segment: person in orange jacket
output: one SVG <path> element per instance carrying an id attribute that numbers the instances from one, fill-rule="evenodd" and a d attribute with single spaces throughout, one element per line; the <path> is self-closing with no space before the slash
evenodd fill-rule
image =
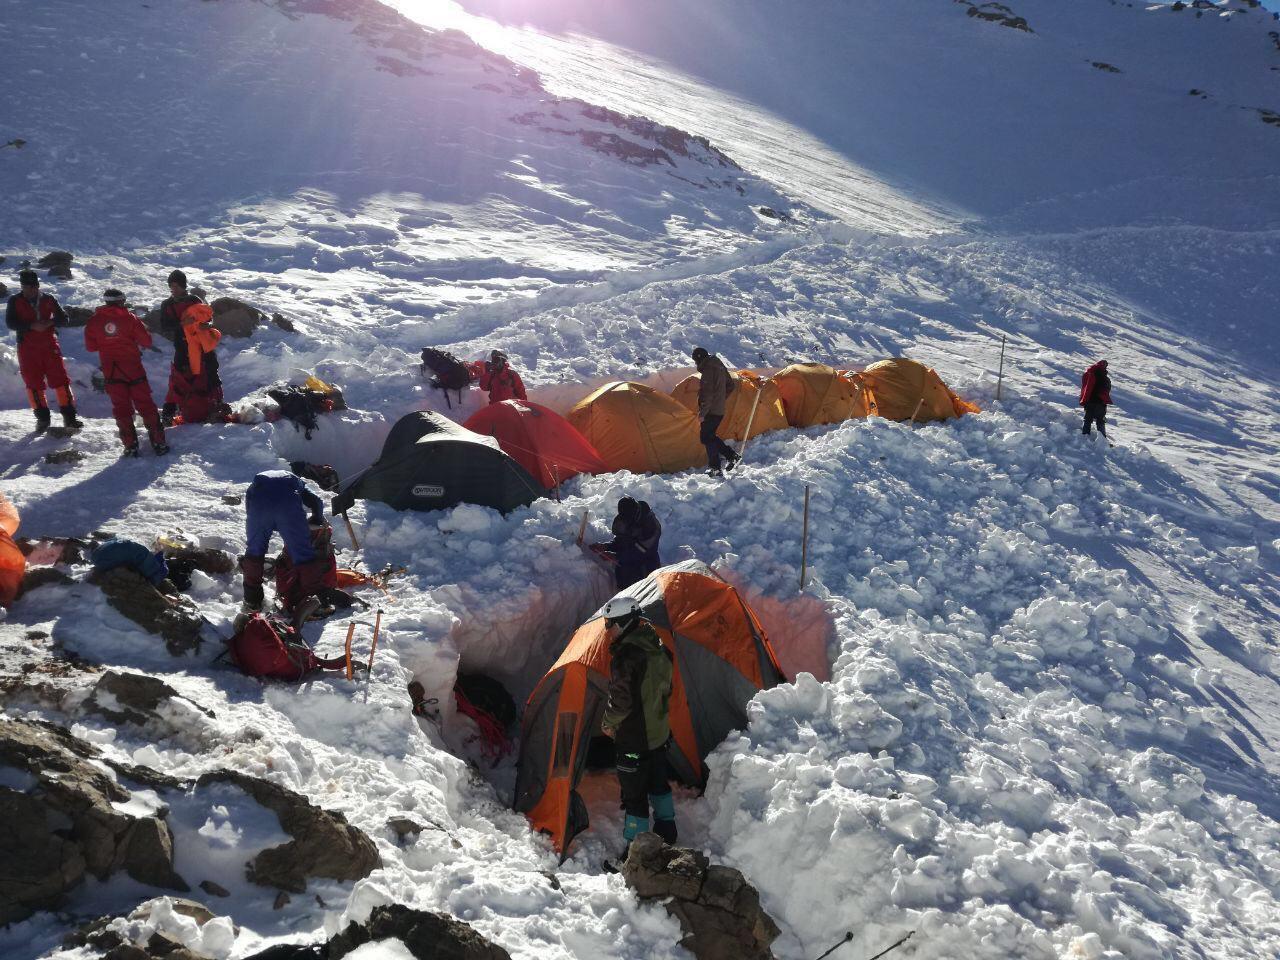
<path id="1" fill-rule="evenodd" d="M 125 293 L 113 288 L 104 292 L 105 305 L 98 308 L 87 323 L 84 334 L 86 349 L 99 355 L 100 364 L 105 380 L 105 387 L 124 448 L 124 457 L 138 457 L 139 445 L 134 420 L 135 412 L 141 416 L 148 433 L 152 448 L 156 455 L 163 455 L 169 450 L 141 356 L 141 350 L 152 346 L 151 335 L 139 318 L 127 309 Z"/>
<path id="2" fill-rule="evenodd" d="M 211 325 L 213 317 L 212 308 L 202 302 L 186 306 L 180 317 L 180 327 L 170 379 L 169 394 L 177 406 L 185 423 L 207 422 L 224 407 L 220 381 L 216 381 L 217 362 L 214 351 L 221 338 L 221 333 Z"/>
<path id="3" fill-rule="evenodd" d="M 69 322 L 64 310 L 52 295 L 41 293 L 38 275 L 32 270 L 24 270 L 19 273 L 20 291 L 7 300 L 5 320 L 7 327 L 17 333 L 19 368 L 36 421 L 36 431 L 42 433 L 50 427 L 51 415 L 45 396 L 46 388 L 55 390 L 65 429 L 73 430 L 84 426 L 79 418 L 55 327 Z"/>
<path id="4" fill-rule="evenodd" d="M 201 357 L 200 372 L 194 374 L 190 368 L 191 354 L 182 319 L 186 310 L 192 306 L 204 304 L 203 298 L 189 291 L 187 277 L 183 271 L 175 269 L 167 277 L 171 295 L 162 304 L 160 310 L 160 333 L 174 343 L 175 348 L 167 393 L 161 413 L 163 424 L 171 426 L 175 414 L 181 409 L 184 422 L 203 422 L 223 408 L 223 394 L 217 354 L 211 351 Z"/>
<path id="5" fill-rule="evenodd" d="M 488 361 L 484 362 L 484 368 L 479 379 L 480 388 L 489 392 L 491 404 L 510 399 L 528 400 L 525 388 L 519 375 L 509 367 L 507 355 L 499 350 L 493 350 Z"/>

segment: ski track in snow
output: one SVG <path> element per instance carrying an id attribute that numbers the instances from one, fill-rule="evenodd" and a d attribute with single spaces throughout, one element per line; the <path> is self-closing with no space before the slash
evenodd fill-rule
<path id="1" fill-rule="evenodd" d="M 545 86 L 461 42 L 420 53 L 351 36 L 353 21 L 283 16 L 270 4 L 0 2 L 0 23 L 28 40 L 9 49 L 3 127 L 30 145 L 0 153 L 0 187 L 12 201 L 4 266 L 59 246 L 76 252 L 75 278 L 48 284 L 67 304 L 90 304 L 108 283 L 149 305 L 174 265 L 210 291 L 287 313 L 301 333 L 267 329 L 221 347 L 229 397 L 243 404 L 273 382 L 311 371 L 342 386 L 351 411 L 325 418 L 311 442 L 287 424 L 175 428 L 170 459 L 120 462 L 106 400 L 87 385 L 94 366 L 74 328 L 61 338 L 89 426 L 72 441 L 30 437 L 11 340 L 0 347 L 0 489 L 18 505 L 28 537 L 107 530 L 144 541 L 171 529 L 234 552 L 243 546 L 243 508 L 222 501 L 282 458 L 330 462 L 347 475 L 371 463 L 397 416 L 443 405 L 415 373 L 417 348 L 438 343 L 468 358 L 502 346 L 525 373 L 533 398 L 560 410 L 609 376 L 673 382 L 699 342 L 740 366 L 772 368 L 805 358 L 854 367 L 903 352 L 932 365 L 984 414 L 921 428 L 875 420 L 764 435 L 727 482 L 687 475 L 577 477 L 563 493 L 503 517 L 477 506 L 417 515 L 362 502 L 353 509 L 368 569 L 397 566 L 371 681 L 264 686 L 196 656 L 176 661 L 82 582 L 33 590 L 0 621 L 0 654 L 17 674 L 61 651 L 158 676 L 216 716 L 188 712 L 167 731 L 135 731 L 32 696 L 9 699 L 5 712 L 64 721 L 113 757 L 186 778 L 226 765 L 278 781 L 343 814 L 375 840 L 384 865 L 358 884 L 316 883 L 282 910 L 238 874 L 242 861 L 278 838 L 270 818 L 231 791 L 216 808 L 171 800 L 180 872 L 232 890 L 208 906 L 236 919 L 189 942 L 216 960 L 238 960 L 273 942 L 316 940 L 388 901 L 449 912 L 523 958 L 684 958 L 677 923 L 599 870 L 621 835 L 613 779 L 593 776 L 584 787 L 594 822 L 564 866 L 509 808 L 513 762 L 485 765 L 449 694 L 458 669 L 490 671 L 521 698 L 610 586 L 572 541 L 584 509 L 599 540 L 621 494 L 648 499 L 664 522 L 663 559 L 703 558 L 746 593 L 797 681 L 756 696 L 749 726 L 714 752 L 706 795 L 679 792 L 681 839 L 744 871 L 781 927 L 779 958 L 812 958 L 854 930 L 838 957 L 868 956 L 913 929 L 906 958 L 1247 958 L 1280 952 L 1280 464 L 1274 311 L 1280 299 L 1280 136 L 1242 108 L 1280 103 L 1262 15 L 1231 2 L 1226 15 L 1023 0 L 1034 36 L 980 22 L 942 0 L 896 15 L 863 3 L 781 24 L 763 0 L 742 3 L 735 43 L 710 44 L 720 0 L 673 31 L 673 2 L 648 5 L 649 26 L 594 20 L 600 5 L 466 6 L 511 21 L 504 27 L 447 4 L 414 12 L 539 69 Z M 696 156 L 669 167 L 628 165 L 515 115 L 542 111 L 570 129 L 613 131 L 552 91 L 702 133 L 746 169 L 712 176 Z M 56 943 L 74 921 L 126 910 L 157 891 L 116 878 L 86 885 L 66 907 L 0 931 L 3 956 L 86 958 Z M 1104 353 L 1115 372 L 1114 449 L 1081 438 L 1074 401 L 1079 370 Z M 238 605 L 239 579 L 199 577 L 191 594 L 224 633 Z M 410 715 L 406 683 L 416 675 L 441 705 L 439 725 Z M 813 489 L 808 586 L 797 594 L 804 487 Z M 339 649 L 346 620 L 307 627 L 322 653 Z M 866 94 L 820 116 L 787 94 L 827 104 L 850 88 Z M 428 825 L 403 846 L 385 824 L 399 815 Z M 1000 336 L 1007 337 L 1002 401 L 994 400 Z M 165 356 L 146 355 L 153 389 L 165 383 Z M 475 392 L 445 413 L 462 420 L 483 401 Z M 426 74 L 375 71 L 383 54 Z M 358 613 L 357 654 L 368 651 L 370 615 Z M 51 466 L 44 455 L 70 446 L 86 457 Z M 851 38 L 846 63 L 827 57 L 833 38 Z M 1121 76 L 1092 70 L 1090 58 L 1120 64 Z"/>

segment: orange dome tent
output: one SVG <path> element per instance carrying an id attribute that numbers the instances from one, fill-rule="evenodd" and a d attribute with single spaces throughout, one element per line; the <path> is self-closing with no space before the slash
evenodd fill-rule
<path id="1" fill-rule="evenodd" d="M 734 729 L 746 729 L 746 705 L 757 691 L 786 681 L 762 627 L 735 589 L 699 561 L 691 560 L 661 568 L 619 594 L 634 597 L 675 661 L 670 716 L 673 741 L 667 758 L 677 780 L 698 787 L 706 781 L 705 757 Z M 588 826 L 587 810 L 576 789 L 584 773 L 591 739 L 598 735 L 605 707 L 611 660 L 607 630 L 599 610 L 574 633 L 564 652 L 532 692 L 524 713 L 514 806 L 539 830 L 550 834 L 563 859 L 573 838 Z"/>
<path id="2" fill-rule="evenodd" d="M 592 445 L 565 419 L 543 405 L 513 399 L 486 406 L 469 418 L 463 427 L 476 433 L 495 437 L 504 452 L 522 466 L 548 490 L 580 473 L 603 473 L 609 469 Z"/>
<path id="3" fill-rule="evenodd" d="M 780 393 L 790 426 L 802 427 L 843 422 L 848 419 L 865 417 L 874 411 L 871 401 L 857 376 L 816 362 L 788 366 L 772 377 Z"/>
<path id="4" fill-rule="evenodd" d="M 950 390 L 933 369 L 907 358 L 894 358 L 873 363 L 860 373 L 873 396 L 879 415 L 892 420 L 913 420 L 920 422 L 944 420 L 980 411 L 976 405 L 963 400 Z"/>
<path id="5" fill-rule="evenodd" d="M 610 471 L 627 470 L 636 473 L 671 473 L 706 464 L 706 453 L 698 438 L 699 425 L 697 417 L 667 395 L 640 384 L 628 382 L 613 382 L 601 387 L 579 402 L 568 412 L 567 420 L 596 449 Z"/>
<path id="6" fill-rule="evenodd" d="M 26 558 L 13 539 L 20 525 L 19 515 L 13 504 L 0 492 L 0 605 L 7 606 L 12 603 L 20 591 L 26 567 Z"/>
<path id="7" fill-rule="evenodd" d="M 736 371 L 737 385 L 727 398 L 725 416 L 716 433 L 723 439 L 744 441 L 749 419 L 752 437 L 770 431 L 785 428 L 788 424 L 780 392 L 774 382 L 749 371 Z M 692 374 L 671 390 L 671 396 L 696 416 L 700 375 Z"/>

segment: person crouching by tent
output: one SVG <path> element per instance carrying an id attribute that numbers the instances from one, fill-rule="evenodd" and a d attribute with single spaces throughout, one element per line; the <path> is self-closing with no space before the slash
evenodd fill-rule
<path id="1" fill-rule="evenodd" d="M 660 522 L 647 503 L 624 495 L 619 501 L 616 516 L 612 524 L 613 540 L 594 545 L 593 549 L 610 557 L 615 563 L 615 575 L 616 589 L 621 590 L 639 581 L 660 567 L 659 545 L 662 529 Z"/>
<path id="2" fill-rule="evenodd" d="M 1110 392 L 1111 382 L 1108 372 L 1108 361 L 1102 360 L 1089 367 L 1083 374 L 1079 401 L 1084 410 L 1083 434 L 1091 435 L 1091 425 L 1096 422 L 1100 434 L 1109 441 L 1106 433 L 1105 422 L 1107 407 L 1111 402 Z"/>
<path id="3" fill-rule="evenodd" d="M 668 779 L 666 752 L 670 736 L 670 700 L 672 692 L 673 661 L 653 627 L 642 619 L 638 602 L 631 597 L 614 597 L 602 610 L 610 637 L 611 660 L 608 702 L 602 721 L 602 733 L 614 740 L 615 760 L 625 818 L 624 837 L 627 848 L 639 833 L 650 831 L 650 811 L 653 817 L 653 832 L 672 845 L 677 841 L 674 802 Z"/>
<path id="4" fill-rule="evenodd" d="M 708 458 L 708 475 L 720 476 L 722 457 L 725 463 L 725 469 L 732 469 L 741 458 L 716 434 L 725 415 L 727 397 L 734 388 L 736 381 L 719 358 L 702 347 L 696 347 L 691 355 L 700 376 L 698 403 L 698 414 L 701 425 L 699 439 L 706 449 Z"/>
<path id="5" fill-rule="evenodd" d="M 142 417 L 155 455 L 164 455 L 169 450 L 141 356 L 141 350 L 152 346 L 151 335 L 138 317 L 127 309 L 125 293 L 113 288 L 105 291 L 103 297 L 105 304 L 97 309 L 86 324 L 84 337 L 86 349 L 98 354 L 105 385 L 126 457 L 138 457 L 139 443 L 134 420 L 135 413 Z"/>
<path id="6" fill-rule="evenodd" d="M 6 308 L 5 321 L 8 328 L 16 332 L 18 365 L 36 421 L 38 433 L 50 428 L 51 415 L 46 398 L 46 388 L 55 391 L 65 429 L 71 430 L 83 427 L 83 422 L 78 419 L 75 403 L 55 327 L 68 324 L 69 320 L 62 307 L 52 295 L 41 293 L 38 275 L 32 269 L 19 272 L 20 292 L 8 298 Z"/>
<path id="7" fill-rule="evenodd" d="M 325 586 L 324 580 L 333 560 L 331 551 L 327 557 L 317 550 L 313 542 L 313 531 L 327 530 L 322 499 L 308 488 L 302 479 L 282 469 L 260 472 L 251 483 L 245 497 L 247 542 L 245 555 L 240 562 L 244 585 L 243 603 L 235 624 L 237 632 L 252 614 L 263 610 L 265 558 L 273 533 L 279 533 L 284 544 L 293 578 L 288 585 L 290 595 L 277 597 L 284 608 L 292 613 L 307 597 L 313 596 Z"/>
<path id="8" fill-rule="evenodd" d="M 490 359 L 484 363 L 484 367 L 479 379 L 480 388 L 489 392 L 491 405 L 510 399 L 527 400 L 526 390 L 520 377 L 510 366 L 506 354 L 499 350 L 493 350 L 490 355 Z"/>

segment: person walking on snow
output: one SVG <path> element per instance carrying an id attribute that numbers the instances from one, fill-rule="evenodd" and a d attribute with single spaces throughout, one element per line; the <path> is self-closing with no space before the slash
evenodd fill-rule
<path id="1" fill-rule="evenodd" d="M 1095 421 L 1100 434 L 1110 442 L 1106 433 L 1105 422 L 1107 406 L 1111 404 L 1110 390 L 1111 382 L 1108 372 L 1108 361 L 1101 360 L 1088 368 L 1083 374 L 1079 401 L 1084 410 L 1083 434 L 1091 435 L 1091 426 Z"/>
<path id="2" fill-rule="evenodd" d="M 331 557 L 320 557 L 313 543 L 313 529 L 327 529 L 322 499 L 310 490 L 302 479 L 283 469 L 260 472 L 251 483 L 245 497 L 247 546 L 239 565 L 243 575 L 243 603 L 234 627 L 238 631 L 252 614 L 263 610 L 265 558 L 273 533 L 279 533 L 287 551 L 297 579 L 293 600 L 297 603 L 309 596 L 313 596 L 325 585 L 323 581 Z"/>
<path id="3" fill-rule="evenodd" d="M 706 449 L 708 458 L 708 475 L 715 476 L 721 475 L 721 458 L 725 459 L 725 469 L 731 470 L 741 459 L 716 432 L 724 418 L 728 394 L 736 387 L 736 381 L 719 358 L 702 347 L 697 347 L 692 352 L 692 358 L 700 375 L 698 402 L 698 414 L 701 425 L 699 439 Z"/>
<path id="4" fill-rule="evenodd" d="M 519 375 L 509 367 L 507 355 L 499 350 L 492 350 L 489 360 L 485 362 L 479 381 L 480 388 L 489 392 L 491 405 L 509 399 L 528 400 L 525 388 Z"/>
<path id="5" fill-rule="evenodd" d="M 666 752 L 670 734 L 670 699 L 672 691 L 673 661 L 653 627 L 642 618 L 639 603 L 632 597 L 614 597 L 603 608 L 605 623 L 611 637 L 610 650 L 611 660 L 608 702 L 602 722 L 602 733 L 614 740 L 615 760 L 625 818 L 624 839 L 628 848 L 637 835 L 650 830 L 650 811 L 653 817 L 653 832 L 672 845 L 677 839 L 674 803 L 668 780 Z"/>
<path id="6" fill-rule="evenodd" d="M 202 422 L 223 405 L 223 394 L 217 355 L 212 349 L 198 354 L 197 369 L 192 370 L 192 356 L 184 316 L 190 307 L 205 304 L 201 297 L 188 291 L 186 274 L 176 268 L 169 274 L 168 283 L 171 295 L 162 302 L 160 310 L 160 332 L 175 346 L 166 397 L 161 413 L 164 426 L 171 426 L 180 406 L 184 407 L 183 417 L 186 422 Z"/>
<path id="7" fill-rule="evenodd" d="M 78 419 L 75 402 L 55 329 L 57 325 L 67 325 L 69 321 L 63 309 L 54 297 L 40 292 L 38 275 L 33 270 L 24 270 L 19 273 L 20 292 L 8 298 L 5 319 L 7 327 L 17 333 L 19 368 L 36 421 L 36 432 L 43 432 L 50 427 L 51 417 L 45 394 L 47 388 L 55 391 L 64 427 L 69 430 L 83 427 L 83 422 Z"/>
<path id="8" fill-rule="evenodd" d="M 104 292 L 105 305 L 97 309 L 87 323 L 84 336 L 86 349 L 98 354 L 105 385 L 126 457 L 137 457 L 139 449 L 134 413 L 141 415 L 155 455 L 163 455 L 169 450 L 141 356 L 141 349 L 152 347 L 152 338 L 140 319 L 126 308 L 126 296 L 114 287 Z"/>
<path id="9" fill-rule="evenodd" d="M 660 566 L 659 545 L 662 529 L 660 522 L 647 503 L 624 495 L 619 501 L 616 516 L 612 524 L 613 539 L 597 545 L 593 549 L 610 554 L 616 562 L 615 573 L 616 589 L 621 590 L 646 577 Z"/>

